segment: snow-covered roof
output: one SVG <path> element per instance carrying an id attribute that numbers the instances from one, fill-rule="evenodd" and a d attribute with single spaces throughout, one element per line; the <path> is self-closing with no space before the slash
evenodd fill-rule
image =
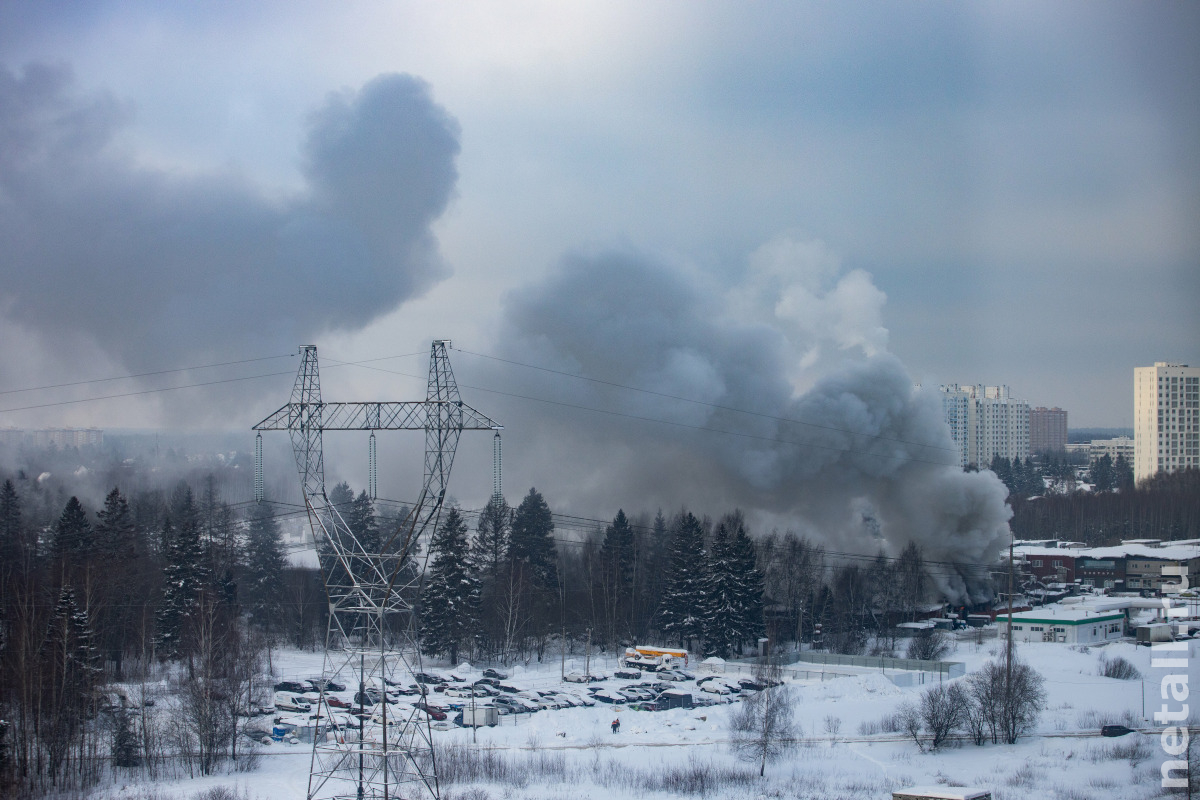
<path id="1" fill-rule="evenodd" d="M 1028 611 L 1012 613 L 1013 622 L 1048 621 L 1075 624 L 1094 621 L 1103 621 L 1123 619 L 1124 614 L 1120 611 L 1107 610 L 1102 611 L 1086 607 L 1066 607 L 1051 605 Z M 997 616 L 997 623 L 1007 623 L 1008 615 L 1004 614 Z"/>
<path id="2" fill-rule="evenodd" d="M 1038 546 L 1019 546 L 1014 549 L 1015 553 L 1028 557 L 1051 558 L 1064 556 L 1102 559 L 1127 557 L 1160 559 L 1182 561 L 1200 557 L 1200 546 L 1173 544 L 1161 547 L 1155 547 L 1137 544 L 1106 547 L 1086 548 L 1050 548 Z"/>

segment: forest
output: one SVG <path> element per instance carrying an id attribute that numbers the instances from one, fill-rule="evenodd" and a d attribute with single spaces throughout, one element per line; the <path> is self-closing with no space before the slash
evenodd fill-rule
<path id="1" fill-rule="evenodd" d="M 233 458 L 136 455 L 89 449 L 8 454 L 0 473 L 0 785 L 10 797 L 88 786 L 110 769 L 139 770 L 149 775 L 192 774 L 251 764 L 254 754 L 238 741 L 239 713 L 258 700 L 278 646 L 317 650 L 324 647 L 327 603 L 316 559 L 302 559 L 304 514 L 290 503 L 246 500 L 246 465 Z M 848 554 L 792 531 L 751 531 L 743 513 L 733 508 L 716 517 L 690 511 L 617 513 L 603 522 L 556 514 L 543 494 L 531 487 L 515 507 L 496 496 L 481 510 L 449 505 L 415 561 L 422 573 L 411 626 L 424 655 L 456 662 L 511 664 L 652 642 L 682 645 L 692 652 L 730 657 L 754 651 L 761 636 L 780 648 L 797 641 L 839 653 L 892 655 L 896 650 L 895 626 L 939 604 L 932 579 L 939 571 L 988 566 L 930 563 L 911 545 L 898 554 Z M 1040 538 L 1051 527 L 1061 537 L 1101 545 L 1132 536 L 1196 537 L 1198 475 L 1192 471 L 1109 492 L 1011 496 L 1017 537 Z M 373 499 L 341 482 L 330 489 L 330 499 L 362 541 L 380 540 L 407 519 L 403 503 Z"/>

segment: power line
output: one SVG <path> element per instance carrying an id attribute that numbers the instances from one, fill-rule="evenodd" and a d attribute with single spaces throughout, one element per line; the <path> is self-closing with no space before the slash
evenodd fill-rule
<path id="1" fill-rule="evenodd" d="M 295 353 L 246 359 L 189 367 L 169 369 L 111 377 L 91 379 L 66 383 L 18 389 L 0 390 L 0 395 L 38 391 L 84 385 L 95 383 L 117 381 L 157 375 L 192 371 L 283 358 L 295 357 Z"/>
<path id="2" fill-rule="evenodd" d="M 180 385 L 141 390 L 115 394 L 44 403 L 12 408 L 0 409 L 0 413 L 4 413 L 122 398 L 230 383 L 294 374 L 292 371 L 268 373 Z M 332 366 L 361 366 L 371 362 L 403 358 L 422 353 L 379 357 L 356 362 L 335 362 Z M 147 375 L 186 371 L 186 369 L 166 370 L 153 373 L 143 373 Z M 225 362 L 230 364 L 261 360 L 266 359 L 249 359 L 241 362 Z M 63 384 L 63 386 L 79 385 L 92 382 L 84 381 L 77 384 Z M 99 380 L 118 380 L 122 378 L 98 379 Z M 33 391 L 33 389 L 11 391 Z"/>

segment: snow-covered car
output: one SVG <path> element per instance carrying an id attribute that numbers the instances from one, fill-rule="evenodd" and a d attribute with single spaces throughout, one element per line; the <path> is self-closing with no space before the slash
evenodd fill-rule
<path id="1" fill-rule="evenodd" d="M 564 694 L 566 694 L 578 701 L 582 706 L 589 707 L 595 706 L 595 700 L 588 696 L 572 692 L 569 692 Z"/>
<path id="2" fill-rule="evenodd" d="M 705 683 L 701 687 L 701 691 L 719 695 L 727 695 L 731 694 L 731 688 L 725 683 L 718 681 L 710 681 Z"/>
<path id="3" fill-rule="evenodd" d="M 581 701 L 572 694 L 561 692 L 555 692 L 553 695 L 554 699 L 566 704 L 566 707 L 580 707 L 583 705 Z"/>
<path id="4" fill-rule="evenodd" d="M 601 688 L 592 693 L 592 697 L 597 701 L 609 704 L 625 704 L 630 701 L 627 697 L 611 689 L 605 688 Z"/>
<path id="5" fill-rule="evenodd" d="M 483 677 L 496 679 L 502 681 L 508 679 L 508 674 L 502 671 L 492 668 L 487 668 L 482 672 Z"/>
<path id="6" fill-rule="evenodd" d="M 622 670 L 617 670 L 613 673 L 613 677 L 626 680 L 641 680 L 641 672 L 633 669 L 620 669 Z"/>

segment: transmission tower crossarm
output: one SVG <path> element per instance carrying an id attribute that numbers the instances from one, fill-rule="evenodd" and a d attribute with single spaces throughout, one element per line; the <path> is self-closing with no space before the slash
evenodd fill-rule
<path id="1" fill-rule="evenodd" d="M 294 430 L 298 420 L 308 418 L 301 412 L 319 410 L 320 429 L 325 431 L 340 430 L 424 430 L 432 424 L 435 428 L 448 417 L 454 420 L 454 427 L 460 430 L 502 430 L 502 426 L 461 401 L 425 401 L 375 402 L 337 402 L 310 404 L 290 403 L 282 407 L 254 426 L 252 430 Z"/>

